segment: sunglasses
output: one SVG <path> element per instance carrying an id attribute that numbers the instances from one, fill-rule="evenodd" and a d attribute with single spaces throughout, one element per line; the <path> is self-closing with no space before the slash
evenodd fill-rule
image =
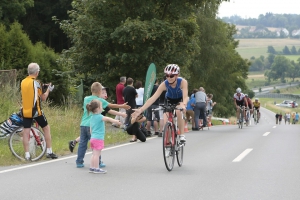
<path id="1" fill-rule="evenodd" d="M 176 75 L 166 75 L 168 74 L 164 75 L 167 77 L 165 78 L 170 78 L 168 77 L 172 78 Z"/>

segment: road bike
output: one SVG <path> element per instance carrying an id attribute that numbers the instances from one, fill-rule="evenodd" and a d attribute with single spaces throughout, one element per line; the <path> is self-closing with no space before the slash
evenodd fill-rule
<path id="1" fill-rule="evenodd" d="M 254 124 L 256 125 L 258 121 L 258 114 L 257 109 L 254 109 L 254 114 L 253 112 L 254 120 Z"/>
<path id="2" fill-rule="evenodd" d="M 38 125 L 34 126 L 33 124 L 30 129 L 30 133 L 28 138 L 29 144 L 29 151 L 31 159 L 31 161 L 36 161 L 40 159 L 45 155 L 46 149 L 46 142 L 44 134 L 39 128 Z M 21 126 L 17 128 L 10 134 L 8 141 L 8 144 L 11 151 L 14 156 L 21 160 L 25 161 L 25 156 L 24 158 L 25 153 L 23 143 L 23 132 L 24 128 L 25 127 Z"/>
<path id="3" fill-rule="evenodd" d="M 176 110 L 180 110 L 182 114 L 182 120 L 183 118 L 183 109 L 181 108 L 176 108 L 177 104 L 170 104 L 168 105 L 161 105 L 161 107 L 160 108 L 152 109 L 152 112 L 159 110 L 163 110 L 167 114 L 168 120 L 164 127 L 162 138 L 163 148 L 163 156 L 165 164 L 166 167 L 168 171 L 172 171 L 173 167 L 174 167 L 175 157 L 176 155 L 177 162 L 180 168 L 182 166 L 183 162 L 183 155 L 185 143 L 180 142 L 180 140 L 178 132 L 177 121 Z"/>
<path id="4" fill-rule="evenodd" d="M 239 106 L 240 111 L 239 114 L 239 121 L 238 126 L 241 130 L 243 128 L 244 114 L 244 108 L 246 107 L 242 106 Z"/>
<path id="5" fill-rule="evenodd" d="M 251 118 L 250 115 L 250 110 L 248 107 L 246 110 L 246 115 L 245 122 L 246 120 L 246 125 L 247 127 L 250 123 Z"/>

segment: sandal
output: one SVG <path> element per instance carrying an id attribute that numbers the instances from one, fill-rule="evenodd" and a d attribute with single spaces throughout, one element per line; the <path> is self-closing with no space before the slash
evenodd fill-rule
<path id="1" fill-rule="evenodd" d="M 136 142 L 138 140 L 136 139 L 132 140 L 134 139 L 130 140 L 130 142 Z"/>

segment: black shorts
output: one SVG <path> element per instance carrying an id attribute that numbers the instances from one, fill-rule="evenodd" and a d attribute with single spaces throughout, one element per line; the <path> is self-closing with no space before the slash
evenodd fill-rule
<path id="1" fill-rule="evenodd" d="M 159 113 L 159 111 L 154 111 L 153 114 L 154 112 L 154 116 L 152 116 L 152 109 L 155 109 L 159 107 L 159 105 L 154 105 L 150 106 L 147 110 L 147 121 L 154 121 L 154 120 L 158 122 L 159 122 L 160 118 Z"/>
<path id="2" fill-rule="evenodd" d="M 24 128 L 30 128 L 32 126 L 33 120 L 34 119 L 38 124 L 40 126 L 43 128 L 48 125 L 47 120 L 44 114 L 44 112 L 42 115 L 35 118 L 23 118 L 23 124 Z"/>
<path id="3" fill-rule="evenodd" d="M 184 100 L 181 99 L 183 98 L 175 99 L 171 99 L 167 97 L 165 100 L 165 105 L 172 104 L 176 104 L 176 105 Z"/>
<path id="4" fill-rule="evenodd" d="M 236 104 L 239 106 L 244 106 L 244 101 L 236 101 Z"/>

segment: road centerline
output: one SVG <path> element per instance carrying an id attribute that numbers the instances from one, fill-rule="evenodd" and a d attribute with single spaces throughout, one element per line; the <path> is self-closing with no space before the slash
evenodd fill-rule
<path id="1" fill-rule="evenodd" d="M 239 156 L 235 158 L 232 162 L 239 162 L 243 160 L 253 149 L 246 149 L 246 150 L 242 152 Z"/>

